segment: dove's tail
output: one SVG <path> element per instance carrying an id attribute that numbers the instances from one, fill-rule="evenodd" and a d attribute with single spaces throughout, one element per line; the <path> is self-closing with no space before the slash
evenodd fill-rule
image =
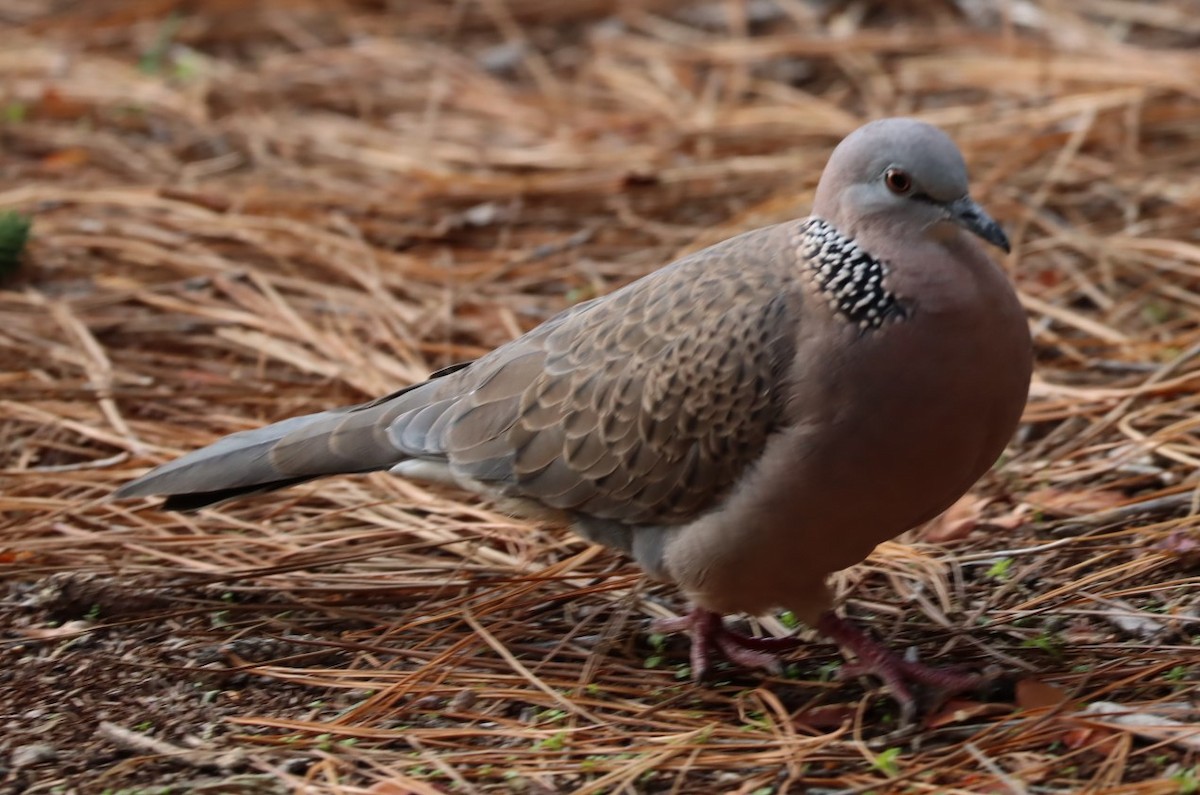
<path id="1" fill-rule="evenodd" d="M 425 404 L 420 389 L 431 382 L 425 381 L 370 403 L 291 418 L 257 429 L 235 433 L 159 467 L 115 491 L 115 498 L 164 495 L 164 509 L 190 511 L 240 496 L 275 490 L 324 476 L 367 472 L 390 468 L 407 457 L 392 440 L 388 429 L 392 418 Z M 434 375 L 438 377 L 458 368 L 449 368 Z"/>

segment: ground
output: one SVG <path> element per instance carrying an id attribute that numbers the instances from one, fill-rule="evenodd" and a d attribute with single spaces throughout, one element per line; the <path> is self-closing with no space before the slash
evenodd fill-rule
<path id="1" fill-rule="evenodd" d="M 664 2 L 201 0 L 0 0 L 0 211 L 32 219 L 29 243 L 0 281 L 0 793 L 473 793 L 1186 793 L 1200 791 L 1196 496 L 1200 265 L 1200 25 L 1186 0 L 1045 2 Z M 785 614 L 748 622 L 752 630 L 810 638 L 779 677 L 726 669 L 703 687 L 689 682 L 685 642 L 649 633 L 647 621 L 687 609 L 674 589 L 645 581 L 631 563 L 552 524 L 521 521 L 466 495 L 377 475 L 329 480 L 184 516 L 107 495 L 148 467 L 228 433 L 306 411 L 369 399 L 492 348 L 575 302 L 615 289 L 677 256 L 744 230 L 805 214 L 823 161 L 840 137 L 869 117 L 909 113 L 943 126 L 965 150 L 977 199 L 1005 224 L 1015 248 L 1005 260 L 1029 313 L 1038 367 L 1023 423 L 1006 456 L 952 512 L 838 577 L 843 608 L 889 642 L 937 662 L 999 672 L 995 686 L 929 712 L 907 729 L 876 682 L 838 679 L 839 654 Z M 0 256 L 14 249 L 11 214 L 0 221 Z"/>

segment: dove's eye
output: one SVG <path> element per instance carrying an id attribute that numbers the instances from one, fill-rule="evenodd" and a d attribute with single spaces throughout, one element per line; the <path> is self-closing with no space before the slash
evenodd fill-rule
<path id="1" fill-rule="evenodd" d="M 889 168 L 884 175 L 885 185 L 894 193 L 901 195 L 907 194 L 912 188 L 913 184 L 911 176 L 904 170 L 897 168 Z"/>

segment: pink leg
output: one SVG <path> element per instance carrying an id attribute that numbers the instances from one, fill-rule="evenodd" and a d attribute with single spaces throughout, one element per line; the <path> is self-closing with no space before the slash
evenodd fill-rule
<path id="1" fill-rule="evenodd" d="M 762 669 L 777 674 L 783 669 L 777 655 L 796 649 L 801 642 L 794 638 L 757 638 L 728 629 L 724 624 L 719 614 L 698 607 L 692 609 L 687 615 L 676 618 L 657 620 L 650 625 L 653 631 L 666 633 L 673 632 L 686 632 L 692 637 L 691 658 L 693 679 L 700 680 L 708 673 L 713 658 L 722 658 L 745 667 Z"/>
<path id="2" fill-rule="evenodd" d="M 902 721 L 909 725 L 916 715 L 917 701 L 911 689 L 911 685 L 922 685 L 930 692 L 936 705 L 955 695 L 977 689 L 988 681 L 988 676 L 962 673 L 909 661 L 870 636 L 847 619 L 839 617 L 832 611 L 826 611 L 819 619 L 816 628 L 831 639 L 844 651 L 853 652 L 859 662 L 842 667 L 840 675 L 843 679 L 865 674 L 873 674 L 882 680 L 889 688 L 892 696 L 900 706 Z"/>

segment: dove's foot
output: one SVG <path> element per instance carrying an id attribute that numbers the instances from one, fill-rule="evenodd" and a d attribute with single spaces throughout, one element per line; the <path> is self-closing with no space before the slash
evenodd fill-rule
<path id="1" fill-rule="evenodd" d="M 955 695 L 980 688 L 992 679 L 987 675 L 961 672 L 952 669 L 938 668 L 907 660 L 847 620 L 828 610 L 820 617 L 816 628 L 831 639 L 844 651 L 851 651 L 856 657 L 858 662 L 842 666 L 838 677 L 845 679 L 867 674 L 876 676 L 888 686 L 891 696 L 901 707 L 901 719 L 903 726 L 913 724 L 919 704 L 927 709 L 933 709 Z M 913 688 L 918 688 L 922 697 L 919 702 Z"/>
<path id="2" fill-rule="evenodd" d="M 794 650 L 802 643 L 796 638 L 762 638 L 750 636 L 727 628 L 718 613 L 696 607 L 682 617 L 655 620 L 651 625 L 652 631 L 663 633 L 685 632 L 690 635 L 692 642 L 690 657 L 693 678 L 697 681 L 703 679 L 708 672 L 714 659 L 724 659 L 743 667 L 764 670 L 775 675 L 783 671 L 778 655 Z"/>

